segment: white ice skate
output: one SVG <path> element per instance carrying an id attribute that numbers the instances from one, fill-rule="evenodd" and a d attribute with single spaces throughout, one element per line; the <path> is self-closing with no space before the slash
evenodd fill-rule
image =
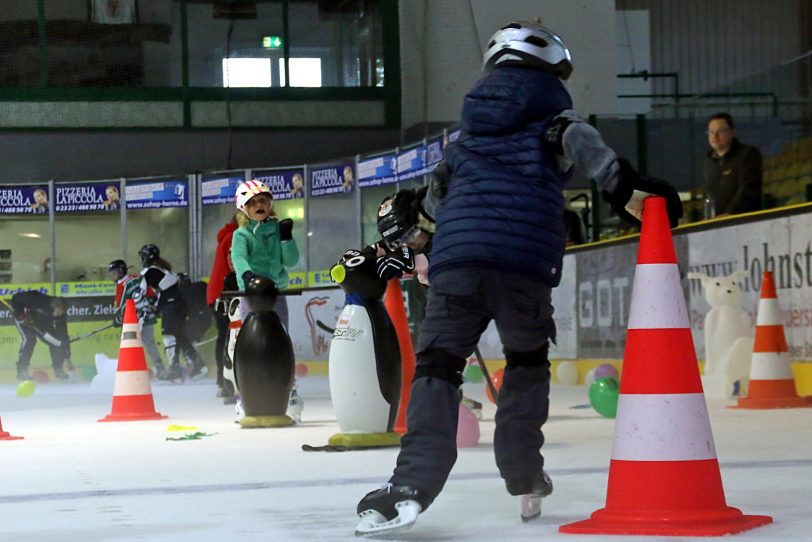
<path id="1" fill-rule="evenodd" d="M 242 405 L 241 398 L 237 397 L 235 405 L 235 418 L 234 423 L 239 424 L 245 416 L 245 412 Z"/>
<path id="2" fill-rule="evenodd" d="M 519 499 L 520 515 L 523 522 L 527 522 L 535 519 L 539 517 L 541 513 L 541 505 L 542 497 L 534 493 L 530 494 L 520 495 Z"/>
<path id="3" fill-rule="evenodd" d="M 380 536 L 383 537 L 410 529 L 416 521 L 419 514 L 422 510 L 421 504 L 414 500 L 405 500 L 393 504 L 398 514 L 395 518 L 388 520 L 380 513 L 372 508 L 359 513 L 360 520 L 356 527 L 355 534 L 357 536 L 372 538 Z"/>

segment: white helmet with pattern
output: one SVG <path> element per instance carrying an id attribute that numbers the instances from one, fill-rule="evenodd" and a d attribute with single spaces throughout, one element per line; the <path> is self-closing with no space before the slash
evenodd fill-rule
<path id="1" fill-rule="evenodd" d="M 269 188 L 262 182 L 255 180 L 248 180 L 241 184 L 237 189 L 235 197 L 236 206 L 240 211 L 244 211 L 246 205 L 250 199 L 259 194 L 265 193 L 272 199 L 272 194 Z"/>
<path id="2" fill-rule="evenodd" d="M 554 74 L 563 80 L 568 79 L 573 69 L 571 55 L 566 45 L 561 37 L 550 30 L 536 23 L 524 21 L 510 22 L 495 33 L 489 42 L 483 58 L 483 70 L 489 70 L 495 67 L 512 65 L 536 68 Z"/>

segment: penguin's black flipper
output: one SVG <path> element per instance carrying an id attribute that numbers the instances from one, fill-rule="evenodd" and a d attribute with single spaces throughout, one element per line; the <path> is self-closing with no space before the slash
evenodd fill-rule
<path id="1" fill-rule="evenodd" d="M 325 323 L 320 320 L 317 319 L 316 322 L 317 327 L 318 327 L 324 331 L 330 333 L 331 335 L 335 333 L 335 328 L 331 328 L 325 324 Z"/>

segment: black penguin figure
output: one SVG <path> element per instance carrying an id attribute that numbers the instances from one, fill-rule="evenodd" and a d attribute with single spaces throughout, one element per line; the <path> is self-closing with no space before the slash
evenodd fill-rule
<path id="1" fill-rule="evenodd" d="M 329 356 L 329 376 L 332 401 L 337 421 L 342 432 L 329 438 L 329 445 L 346 447 L 389 446 L 399 444 L 399 435 L 393 431 L 398 411 L 401 389 L 401 356 L 396 332 L 382 300 L 387 283 L 379 278 L 376 271 L 377 254 L 372 246 L 361 251 L 349 249 L 331 270 L 331 276 L 346 294 L 345 305 L 336 325 Z"/>
<path id="2" fill-rule="evenodd" d="M 253 310 L 243 323 L 236 342 L 234 354 L 234 366 L 236 381 L 245 414 L 240 423 L 242 427 L 271 427 L 291 425 L 293 421 L 286 413 L 289 398 L 294 379 L 295 363 L 292 343 L 277 314 L 273 311 L 279 294 L 277 287 L 271 279 L 263 277 L 253 277 L 245 284 L 245 294 Z"/>

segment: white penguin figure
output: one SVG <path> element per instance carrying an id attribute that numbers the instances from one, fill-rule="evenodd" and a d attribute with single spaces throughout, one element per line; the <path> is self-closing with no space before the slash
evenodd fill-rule
<path id="1" fill-rule="evenodd" d="M 401 389 L 401 357 L 396 333 L 382 300 L 387 284 L 377 276 L 375 267 L 376 255 L 374 251 L 349 250 L 331 270 L 331 276 L 335 282 L 339 283 L 346 294 L 346 303 L 338 319 L 331 344 L 329 356 L 329 375 L 332 403 L 341 432 L 330 438 L 329 444 L 335 446 L 389 446 L 399 444 L 399 435 L 393 431 L 398 409 Z"/>

